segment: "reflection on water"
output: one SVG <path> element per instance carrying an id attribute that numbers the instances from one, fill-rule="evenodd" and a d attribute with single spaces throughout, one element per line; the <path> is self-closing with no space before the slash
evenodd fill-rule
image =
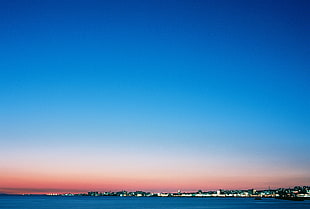
<path id="1" fill-rule="evenodd" d="M 161 198 L 163 197 L 72 197 L 50 196 L 0 196 L 0 209 L 238 209 L 296 209 L 310 208 L 310 201 L 308 200 L 300 202 L 272 199 L 254 200 L 254 198 L 181 198 L 173 197 L 171 198 L 167 197 Z"/>

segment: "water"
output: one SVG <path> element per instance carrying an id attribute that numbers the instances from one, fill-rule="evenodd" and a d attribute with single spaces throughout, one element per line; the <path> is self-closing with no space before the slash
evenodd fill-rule
<path id="1" fill-rule="evenodd" d="M 308 200 L 300 202 L 272 199 L 255 200 L 252 198 L 188 198 L 166 197 L 162 198 L 158 197 L 72 197 L 50 196 L 0 196 L 0 209 L 302 209 L 306 208 L 310 209 L 310 201 Z"/>

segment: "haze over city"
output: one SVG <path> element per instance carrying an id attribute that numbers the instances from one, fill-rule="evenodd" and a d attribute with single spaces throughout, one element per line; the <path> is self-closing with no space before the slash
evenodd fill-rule
<path id="1" fill-rule="evenodd" d="M 139 190 L 154 192 L 193 191 L 202 190 L 292 187 L 296 185 L 310 185 L 310 82 L 309 1 L 267 0 L 251 1 L 209 0 L 175 1 L 171 0 L 129 1 L 64 0 L 30 1 L 6 0 L 0 2 L 0 138 L 0 193 L 31 193 Z"/>

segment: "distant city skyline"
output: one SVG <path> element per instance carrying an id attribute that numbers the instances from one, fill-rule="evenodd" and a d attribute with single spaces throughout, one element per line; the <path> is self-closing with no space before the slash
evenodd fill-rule
<path id="1" fill-rule="evenodd" d="M 220 189 L 276 188 L 310 184 L 310 58 L 309 1 L 277 0 L 263 0 L 175 1 L 171 0 L 129 1 L 66 0 L 28 1 L 0 1 L 0 4 L 0 148 L 0 192 L 29 193 L 138 190 L 149 191 L 190 191 Z"/>

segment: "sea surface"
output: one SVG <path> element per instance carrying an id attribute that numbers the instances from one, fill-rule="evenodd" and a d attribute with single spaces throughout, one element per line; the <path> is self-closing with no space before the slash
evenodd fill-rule
<path id="1" fill-rule="evenodd" d="M 13 196 L 0 196 L 0 209 L 302 209 L 306 208 L 310 209 L 310 200 L 302 201 L 297 201 L 281 200 L 268 198 L 260 200 L 254 200 L 254 198 L 201 198 L 167 197 L 80 197 L 76 196 L 72 197 L 52 196 Z"/>

